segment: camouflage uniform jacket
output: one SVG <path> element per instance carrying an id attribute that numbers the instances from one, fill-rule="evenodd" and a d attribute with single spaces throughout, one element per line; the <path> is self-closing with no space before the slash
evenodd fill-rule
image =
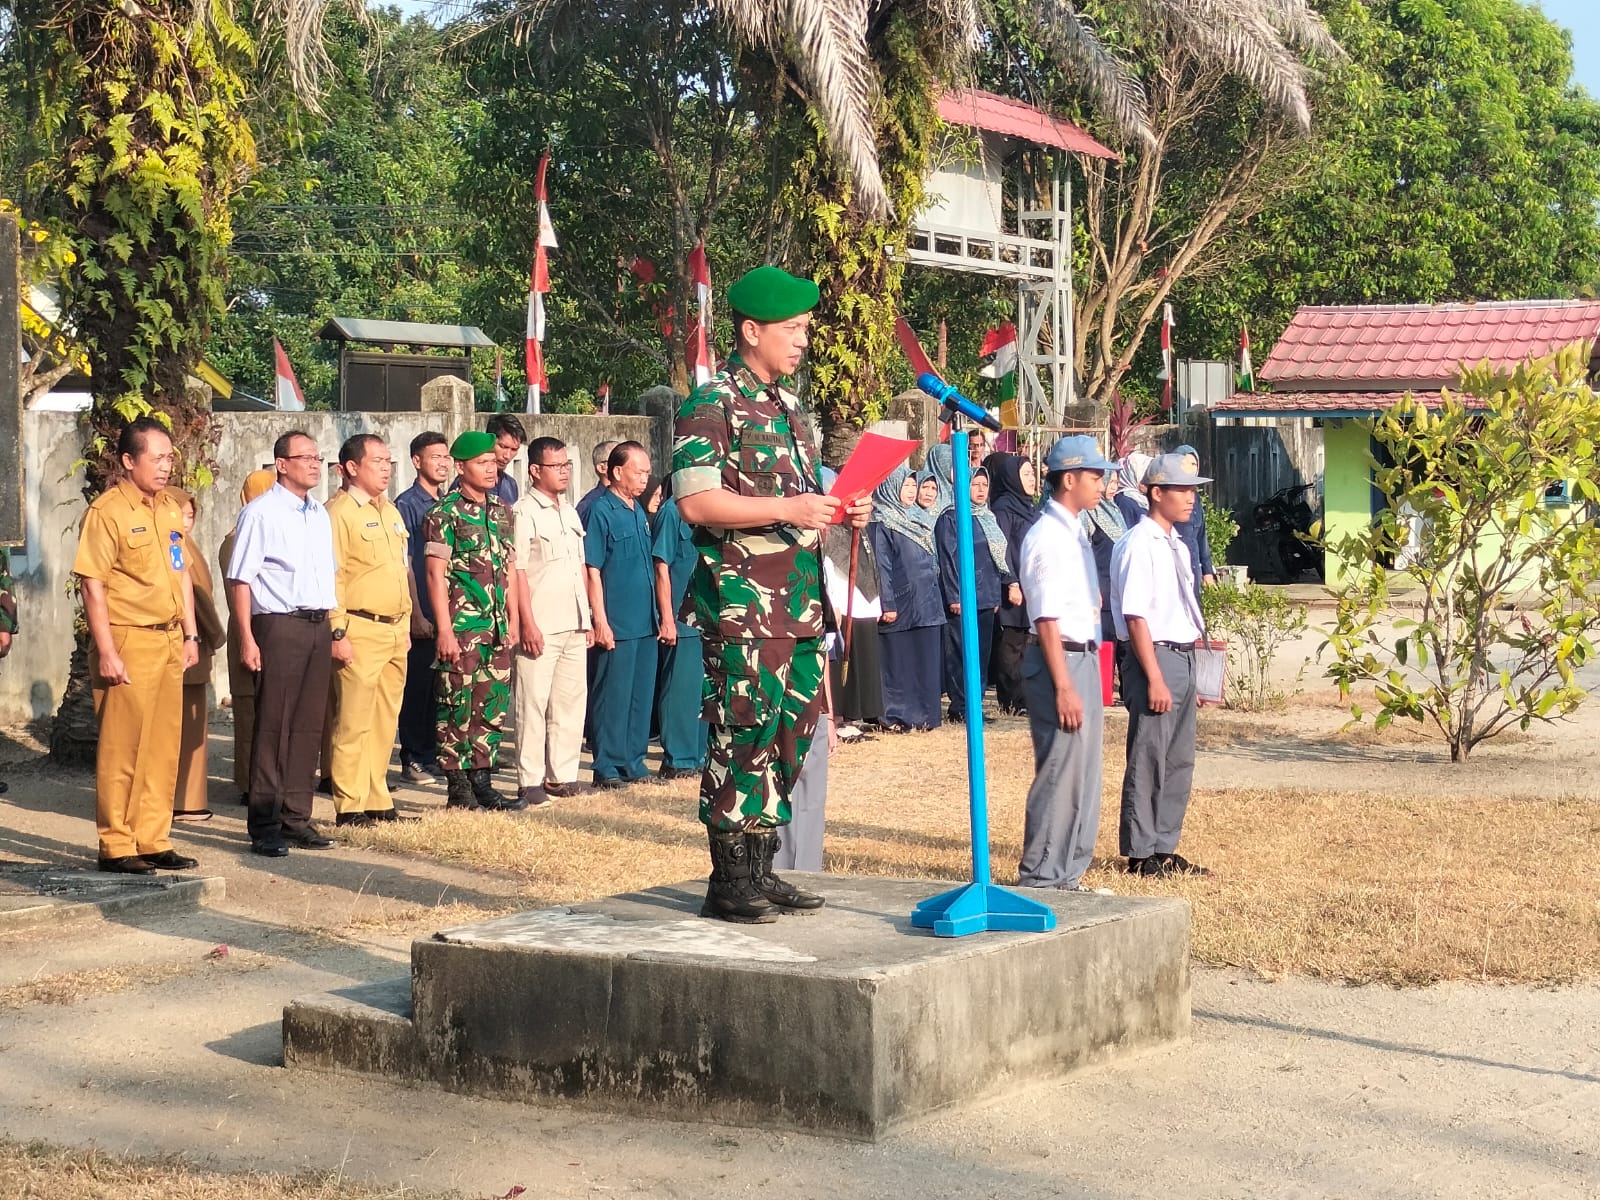
<path id="1" fill-rule="evenodd" d="M 780 497 L 822 491 L 813 455 L 807 444 L 798 397 L 776 385 L 764 385 L 735 354 L 724 369 L 685 400 L 677 415 L 673 459 L 673 494 L 680 498 L 720 487 L 741 496 Z M 695 525 L 692 536 L 701 557 L 690 579 L 682 616 L 708 636 L 726 638 L 818 638 L 824 633 L 820 565 L 821 541 L 818 533 L 779 524 L 733 531 Z"/>
<path id="2" fill-rule="evenodd" d="M 14 634 L 18 632 L 18 614 L 14 591 L 14 582 L 10 572 L 9 551 L 0 547 L 0 631 Z"/>
<path id="3" fill-rule="evenodd" d="M 484 504 L 474 503 L 459 491 L 451 491 L 429 510 L 422 527 L 426 555 L 447 560 L 446 580 L 454 633 L 480 640 L 503 643 L 509 639 L 508 581 L 514 558 L 513 520 L 509 509 L 497 495 L 489 493 Z"/>

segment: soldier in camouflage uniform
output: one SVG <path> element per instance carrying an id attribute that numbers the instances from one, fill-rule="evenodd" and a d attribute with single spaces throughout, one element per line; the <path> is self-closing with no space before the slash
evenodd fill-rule
<path id="1" fill-rule="evenodd" d="M 18 617 L 14 591 L 14 582 L 10 573 L 9 550 L 0 547 L 0 659 L 9 654 L 13 637 L 18 630 Z M 0 780 L 0 795 L 9 790 L 7 784 Z"/>
<path id="2" fill-rule="evenodd" d="M 458 469 L 458 485 L 429 510 L 423 525 L 428 585 L 437 626 L 437 682 L 439 762 L 446 773 L 449 807 L 515 809 L 523 805 L 496 792 L 491 783 L 511 696 L 512 654 L 518 635 L 516 610 L 507 602 L 514 547 L 511 511 L 492 490 L 499 475 L 492 436 L 472 430 L 457 437 L 450 450 Z"/>
<path id="3" fill-rule="evenodd" d="M 799 890 L 771 873 L 780 828 L 790 820 L 790 794 L 817 724 L 824 659 L 820 534 L 840 510 L 839 500 L 823 495 L 797 398 L 777 383 L 799 367 L 819 289 L 772 266 L 746 274 L 728 291 L 738 346 L 726 369 L 695 392 L 680 409 L 675 430 L 673 489 L 682 519 L 691 526 L 700 558 L 689 583 L 684 616 L 701 630 L 705 667 L 703 716 L 709 724 L 707 764 L 702 775 L 700 815 L 708 830 L 713 869 L 702 914 L 736 922 L 768 922 L 779 912 L 818 909 L 823 898 Z M 870 516 L 870 500 L 851 505 L 847 519 L 859 528 Z"/>

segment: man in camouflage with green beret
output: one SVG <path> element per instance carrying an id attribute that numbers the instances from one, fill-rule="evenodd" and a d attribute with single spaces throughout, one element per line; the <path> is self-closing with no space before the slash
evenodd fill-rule
<path id="1" fill-rule="evenodd" d="M 508 601 L 514 542 L 511 511 L 493 490 L 500 475 L 493 436 L 478 430 L 459 435 L 450 448 L 458 470 L 457 486 L 429 510 L 423 525 L 428 587 L 436 620 L 438 759 L 446 774 L 448 807 L 475 809 L 516 809 L 523 805 L 496 792 L 491 783 L 510 700 L 513 650 L 518 638 L 517 611 Z"/>
<path id="2" fill-rule="evenodd" d="M 708 830 L 712 870 L 702 915 L 748 924 L 773 921 L 779 911 L 815 910 L 824 902 L 771 873 L 781 827 L 790 820 L 790 794 L 817 724 L 824 659 L 820 535 L 839 514 L 840 501 L 823 494 L 797 397 L 778 382 L 796 372 L 808 343 L 809 315 L 819 299 L 817 286 L 770 265 L 747 273 L 728 292 L 737 348 L 724 369 L 683 403 L 676 420 L 672 490 L 700 554 L 684 606 L 702 634 L 705 674 L 703 715 L 709 724 L 708 759 L 701 782 L 700 815 Z M 863 498 L 843 516 L 856 527 L 865 526 L 872 506 Z"/>

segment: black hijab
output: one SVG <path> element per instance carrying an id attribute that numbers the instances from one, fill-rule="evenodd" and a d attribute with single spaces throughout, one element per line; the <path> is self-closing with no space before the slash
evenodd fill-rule
<path id="1" fill-rule="evenodd" d="M 990 481 L 989 507 L 999 521 L 1009 543 L 1020 547 L 1021 537 L 1038 517 L 1040 511 L 1034 497 L 1029 496 L 1024 489 L 1021 478 L 1021 469 L 1025 461 L 1021 455 L 996 452 L 985 457 L 983 464 L 988 473 Z"/>

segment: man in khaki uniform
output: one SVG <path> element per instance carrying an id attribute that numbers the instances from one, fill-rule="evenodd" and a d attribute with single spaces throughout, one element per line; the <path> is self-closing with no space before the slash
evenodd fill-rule
<path id="1" fill-rule="evenodd" d="M 587 700 L 587 650 L 595 644 L 584 569 L 584 530 L 573 506 L 564 499 L 572 470 L 568 448 L 556 438 L 539 437 L 529 445 L 529 492 L 514 505 L 515 570 L 514 585 L 520 634 L 514 669 L 518 754 L 519 798 L 536 807 L 576 789 Z"/>
<path id="2" fill-rule="evenodd" d="M 402 515 L 386 495 L 392 469 L 392 455 L 380 437 L 362 433 L 347 440 L 340 449 L 340 467 L 346 488 L 327 503 L 335 553 L 337 609 L 330 615 L 333 631 L 332 723 L 329 762 L 338 825 L 365 825 L 397 819 L 387 782 L 387 770 L 396 735 L 407 670 L 413 597 L 406 531 Z"/>
<path id="3" fill-rule="evenodd" d="M 174 851 L 169 838 L 179 761 L 183 672 L 199 660 L 191 581 L 183 550 L 183 515 L 176 501 L 164 493 L 175 459 L 171 438 L 159 420 L 140 416 L 123 429 L 117 451 L 124 477 L 89 505 L 72 571 L 80 578 L 92 647 L 90 662 L 95 710 L 99 721 L 96 789 L 100 871 L 147 875 L 158 869 L 188 870 L 198 862 Z"/>

